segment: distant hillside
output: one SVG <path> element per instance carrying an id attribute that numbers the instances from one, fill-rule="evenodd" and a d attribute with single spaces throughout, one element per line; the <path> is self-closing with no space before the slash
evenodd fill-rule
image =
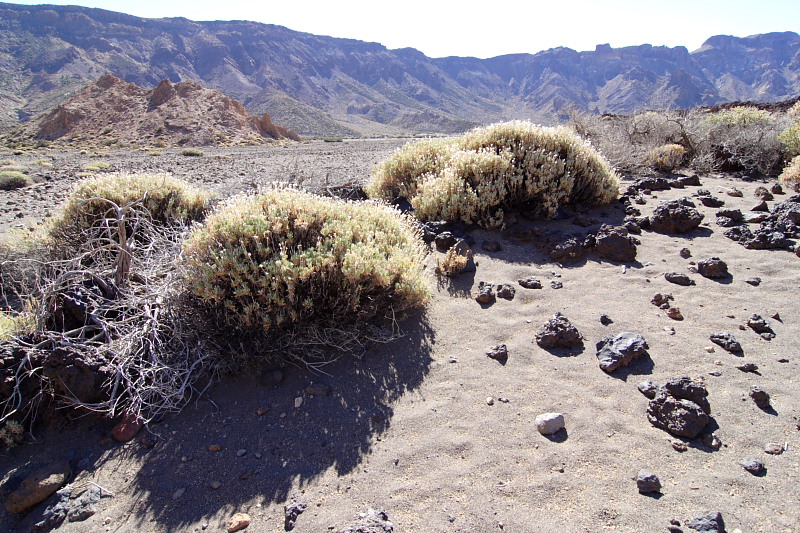
<path id="1" fill-rule="evenodd" d="M 25 124 L 10 135 L 10 139 L 42 140 L 81 144 L 89 142 L 110 145 L 117 143 L 174 146 L 197 146 L 223 144 L 255 144 L 282 139 L 301 140 L 295 132 L 275 125 L 267 113 L 260 118 L 249 115 L 241 104 L 217 91 L 206 89 L 193 81 L 174 83 L 164 79 L 154 89 L 148 90 L 110 75 L 104 75 L 52 110 Z"/>
<path id="2" fill-rule="evenodd" d="M 153 87 L 161 80 L 194 80 L 238 100 L 254 115 L 269 111 L 276 121 L 303 134 L 340 135 L 462 131 L 477 123 L 554 114 L 565 116 L 571 108 L 598 112 L 625 113 L 646 108 L 687 107 L 718 104 L 733 100 L 776 101 L 800 96 L 800 36 L 792 31 L 743 37 L 715 36 L 697 50 L 646 45 L 621 48 L 600 45 L 593 51 L 579 52 L 563 47 L 532 54 L 517 54 L 485 59 L 451 57 L 432 59 L 413 49 L 390 50 L 379 44 L 300 33 L 280 26 L 241 21 L 223 22 L 194 22 L 183 18 L 145 19 L 98 9 L 55 6 L 28 6 L 0 3 L 0 124 L 26 119 L 53 107 L 88 82 L 108 73 L 144 87 Z"/>

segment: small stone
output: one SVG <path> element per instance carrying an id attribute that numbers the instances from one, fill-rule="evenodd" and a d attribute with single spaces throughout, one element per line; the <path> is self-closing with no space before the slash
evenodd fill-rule
<path id="1" fill-rule="evenodd" d="M 750 390 L 749 395 L 759 408 L 763 410 L 767 410 L 771 408 L 770 397 L 768 393 L 759 387 L 754 385 Z"/>
<path id="2" fill-rule="evenodd" d="M 760 277 L 752 277 L 747 279 L 744 281 L 752 286 L 756 286 L 756 287 L 760 285 L 762 281 Z"/>
<path id="3" fill-rule="evenodd" d="M 600 317 L 600 322 L 603 326 L 607 326 L 613 323 L 613 320 L 606 314 L 602 314 Z"/>
<path id="4" fill-rule="evenodd" d="M 545 413 L 537 416 L 535 419 L 535 424 L 538 431 L 543 435 L 552 435 L 565 428 L 564 414 L 559 413 Z"/>
<path id="5" fill-rule="evenodd" d="M 261 407 L 256 410 L 256 414 L 259 416 L 263 416 L 265 414 L 269 411 L 269 408 L 267 407 Z"/>
<path id="6" fill-rule="evenodd" d="M 646 397 L 650 399 L 654 398 L 659 387 L 650 380 L 645 380 L 637 385 L 638 390 Z"/>
<path id="7" fill-rule="evenodd" d="M 684 452 L 688 450 L 688 447 L 686 443 L 682 441 L 676 440 L 671 441 L 671 443 L 673 449 L 679 452 Z"/>
<path id="8" fill-rule="evenodd" d="M 760 476 L 764 475 L 765 471 L 765 467 L 761 461 L 757 459 L 749 459 L 738 462 L 741 466 L 750 473 L 755 476 Z"/>
<path id="9" fill-rule="evenodd" d="M 508 284 L 498 284 L 496 290 L 497 297 L 509 300 L 513 300 L 515 294 L 515 290 L 513 286 Z"/>
<path id="10" fill-rule="evenodd" d="M 752 207 L 751 208 L 750 210 L 754 212 L 769 212 L 769 208 L 767 203 L 764 199 Z"/>
<path id="11" fill-rule="evenodd" d="M 523 279 L 518 280 L 518 284 L 524 288 L 529 289 L 541 289 L 542 287 L 541 281 L 534 277 L 530 276 Z"/>
<path id="12" fill-rule="evenodd" d="M 488 397 L 487 397 L 485 401 L 487 405 L 491 406 L 494 405 L 494 398 L 490 396 Z"/>
<path id="13" fill-rule="evenodd" d="M 667 311 L 667 315 L 670 319 L 677 320 L 679 321 L 684 319 L 683 315 L 681 313 L 680 309 L 677 307 L 670 307 Z"/>
<path id="14" fill-rule="evenodd" d="M 295 408 L 299 408 L 302 406 L 303 402 L 303 397 L 296 397 L 294 400 L 294 406 Z"/>
<path id="15" fill-rule="evenodd" d="M 664 274 L 665 279 L 669 282 L 677 285 L 684 286 L 690 286 L 695 285 L 695 281 L 691 279 L 688 275 L 681 273 L 673 272 L 669 272 Z"/>
<path id="16" fill-rule="evenodd" d="M 241 457 L 245 455 L 248 452 L 244 449 L 239 449 L 238 451 L 237 449 L 236 455 L 237 457 Z"/>
<path id="17" fill-rule="evenodd" d="M 494 285 L 490 283 L 486 283 L 481 280 L 478 287 L 478 294 L 475 298 L 476 302 L 483 305 L 488 305 L 494 303 L 496 299 L 493 289 Z"/>
<path id="18" fill-rule="evenodd" d="M 583 345 L 583 339 L 581 335 L 572 323 L 564 316 L 559 311 L 544 324 L 543 328 L 537 333 L 534 341 L 540 347 L 547 350 L 551 350 L 557 348 L 565 348 L 569 349 Z"/>
<path id="19" fill-rule="evenodd" d="M 781 184 L 777 183 L 776 183 L 772 185 L 770 191 L 774 194 L 784 194 L 783 188 L 782 188 Z"/>
<path id="20" fill-rule="evenodd" d="M 208 446 L 208 451 L 213 452 L 217 452 L 221 451 L 222 448 L 221 445 L 217 444 L 213 444 Z"/>
<path id="21" fill-rule="evenodd" d="M 743 195 L 742 191 L 741 191 L 736 188 L 733 188 L 727 191 L 727 195 L 731 196 L 732 197 L 743 197 Z"/>
<path id="22" fill-rule="evenodd" d="M 676 331 L 675 331 L 674 327 L 670 326 L 666 326 L 662 329 L 669 335 L 675 335 Z"/>
<path id="23" fill-rule="evenodd" d="M 257 452 L 253 454 L 256 459 L 260 459 L 262 458 L 262 454 L 258 452 Z"/>
<path id="24" fill-rule="evenodd" d="M 720 332 L 710 335 L 710 340 L 727 351 L 733 353 L 738 353 L 742 352 L 742 348 L 740 344 L 731 333 Z"/>
<path id="25" fill-rule="evenodd" d="M 710 512 L 710 513 L 687 522 L 687 527 L 701 533 L 725 533 L 725 526 L 721 514 L 718 512 Z"/>
<path id="26" fill-rule="evenodd" d="M 687 259 L 691 257 L 692 256 L 691 251 L 687 248 L 682 248 L 679 252 L 680 257 Z"/>
<path id="27" fill-rule="evenodd" d="M 563 288 L 563 282 L 554 280 L 550 282 L 552 290 L 553 289 L 559 289 Z"/>
<path id="28" fill-rule="evenodd" d="M 738 364 L 736 368 L 743 372 L 752 373 L 756 373 L 758 370 L 758 365 L 754 363 L 745 363 L 740 365 L 739 366 Z"/>
<path id="29" fill-rule="evenodd" d="M 134 438 L 144 425 L 144 421 L 134 414 L 128 413 L 123 416 L 122 420 L 111 430 L 113 438 L 119 442 L 128 442 Z"/>
<path id="30" fill-rule="evenodd" d="M 235 513 L 229 520 L 227 524 L 227 533 L 233 533 L 242 530 L 248 527 L 251 522 L 251 518 L 249 514 L 245 513 Z"/>
<path id="31" fill-rule="evenodd" d="M 606 372 L 612 372 L 622 366 L 626 366 L 639 357 L 643 355 L 647 355 L 648 344 L 642 335 L 630 332 L 624 332 L 615 336 L 611 335 L 604 338 L 596 344 L 597 351 L 596 356 L 598 359 L 600 368 Z"/>
<path id="32" fill-rule="evenodd" d="M 211 482 L 210 481 L 209 486 L 214 490 L 216 490 L 220 488 L 221 486 L 221 482 L 215 480 Z"/>
<path id="33" fill-rule="evenodd" d="M 178 489 L 173 493 L 172 498 L 174 500 L 178 500 L 185 494 L 186 488 L 182 487 Z"/>
<path id="34" fill-rule="evenodd" d="M 712 346 L 707 346 L 704 348 L 707 353 L 715 353 L 715 348 Z"/>
<path id="35" fill-rule="evenodd" d="M 711 258 L 698 262 L 697 267 L 698 273 L 709 279 L 723 279 L 729 276 L 727 264 L 718 257 L 711 257 Z"/>
<path id="36" fill-rule="evenodd" d="M 764 449 L 765 453 L 772 455 L 781 455 L 784 451 L 784 446 L 779 443 L 767 443 Z"/>
<path id="37" fill-rule="evenodd" d="M 661 491 L 661 484 L 658 476 L 645 470 L 640 470 L 636 478 L 637 488 L 640 494 L 657 493 Z"/>
<path id="38" fill-rule="evenodd" d="M 662 309 L 668 309 L 670 306 L 669 302 L 675 298 L 671 295 L 673 294 L 668 294 L 656 293 L 652 299 L 651 298 L 651 303 Z"/>
<path id="39" fill-rule="evenodd" d="M 501 344 L 492 348 L 486 352 L 488 357 L 496 360 L 501 362 L 505 362 L 508 358 L 508 353 L 507 348 L 505 344 Z"/>
<path id="40" fill-rule="evenodd" d="M 294 503 L 284 505 L 284 512 L 285 518 L 284 529 L 287 531 L 291 531 L 294 527 L 298 518 L 307 508 L 307 503 L 292 502 Z"/>
<path id="41" fill-rule="evenodd" d="M 757 314 L 752 314 L 749 318 L 747 324 L 753 330 L 758 333 L 772 333 L 772 330 L 768 321 L 761 316 Z"/>

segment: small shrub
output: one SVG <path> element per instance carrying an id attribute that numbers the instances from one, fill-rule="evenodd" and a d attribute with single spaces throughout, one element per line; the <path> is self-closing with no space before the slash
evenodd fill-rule
<path id="1" fill-rule="evenodd" d="M 794 157 L 790 163 L 785 168 L 781 174 L 780 177 L 781 182 L 788 188 L 792 189 L 796 192 L 800 192 L 800 155 Z"/>
<path id="2" fill-rule="evenodd" d="M 180 153 L 182 156 L 197 157 L 202 156 L 204 155 L 202 151 L 198 149 L 194 148 L 183 148 Z"/>
<path id="3" fill-rule="evenodd" d="M 686 151 L 683 146 L 676 144 L 668 144 L 653 149 L 648 153 L 647 164 L 658 170 L 669 172 L 681 166 L 685 159 L 686 155 Z"/>
<path id="4" fill-rule="evenodd" d="M 390 207 L 378 204 L 349 202 L 317 196 L 290 188 L 280 188 L 255 196 L 238 196 L 230 200 L 193 231 L 184 245 L 183 261 L 190 290 L 218 314 L 220 320 L 236 330 L 252 332 L 270 332 L 311 325 L 338 327 L 348 322 L 362 321 L 419 306 L 430 296 L 422 270 L 425 252 L 418 230 L 402 215 Z"/>
<path id="5" fill-rule="evenodd" d="M 469 260 L 469 256 L 460 254 L 455 247 L 451 247 L 445 254 L 442 259 L 437 259 L 437 263 L 436 270 L 437 274 L 449 277 L 455 277 L 463 271 Z"/>
<path id="6" fill-rule="evenodd" d="M 33 183 L 32 179 L 27 175 L 15 170 L 0 170 L 0 190 L 8 191 L 25 187 Z"/>
<path id="7" fill-rule="evenodd" d="M 157 157 L 162 155 L 162 152 L 157 150 L 151 150 L 147 152 L 147 155 L 150 156 Z"/>
<path id="8" fill-rule="evenodd" d="M 85 165 L 85 170 L 92 172 L 95 172 L 101 170 L 107 169 L 112 167 L 111 163 L 104 161 L 99 161 Z"/>
<path id="9" fill-rule="evenodd" d="M 781 132 L 778 137 L 780 141 L 785 147 L 786 155 L 790 159 L 800 154 L 800 115 L 795 119 L 793 124 Z"/>
<path id="10" fill-rule="evenodd" d="M 24 435 L 24 430 L 23 426 L 13 419 L 8 419 L 0 431 L 0 441 L 7 449 L 12 448 L 22 443 Z"/>
<path id="11" fill-rule="evenodd" d="M 326 137 L 322 139 L 324 143 L 325 142 L 330 142 L 328 143 L 337 142 L 343 142 L 343 139 L 339 137 Z"/>
<path id="12" fill-rule="evenodd" d="M 157 148 L 164 148 L 168 147 L 168 142 L 162 139 L 157 139 L 153 142 L 153 146 Z"/>
<path id="13" fill-rule="evenodd" d="M 578 203 L 602 204 L 609 202 L 618 195 L 618 178 L 611 167 L 590 144 L 565 128 L 548 128 L 517 121 L 476 129 L 459 138 L 446 141 L 426 141 L 405 146 L 377 167 L 366 190 L 370 196 L 391 200 L 401 196 L 408 197 L 419 219 L 460 221 L 489 228 L 502 227 L 505 209 L 522 209 L 534 216 L 554 216 L 559 206 Z"/>

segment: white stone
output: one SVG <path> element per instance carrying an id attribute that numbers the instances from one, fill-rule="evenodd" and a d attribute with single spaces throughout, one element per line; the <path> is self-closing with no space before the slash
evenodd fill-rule
<path id="1" fill-rule="evenodd" d="M 565 427 L 564 415 L 560 413 L 544 413 L 536 417 L 535 422 L 537 430 L 543 435 L 551 435 L 556 433 Z"/>

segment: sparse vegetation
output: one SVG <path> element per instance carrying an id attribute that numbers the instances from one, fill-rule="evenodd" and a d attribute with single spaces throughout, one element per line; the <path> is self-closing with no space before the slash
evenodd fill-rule
<path id="1" fill-rule="evenodd" d="M 781 182 L 788 188 L 792 189 L 796 192 L 800 192 L 800 155 L 796 155 L 792 160 L 785 168 L 781 174 L 780 177 Z"/>
<path id="2" fill-rule="evenodd" d="M 467 251 L 469 255 L 459 253 L 456 247 L 451 247 L 445 254 L 443 258 L 437 258 L 436 273 L 443 276 L 454 277 L 461 273 L 467 265 L 471 251 Z"/>
<path id="3" fill-rule="evenodd" d="M 686 155 L 686 151 L 683 146 L 676 144 L 668 144 L 652 149 L 649 153 L 647 159 L 648 164 L 657 170 L 669 172 L 681 166 L 685 159 Z"/>
<path id="4" fill-rule="evenodd" d="M 717 167 L 724 169 L 755 171 L 765 174 L 775 174 L 780 169 L 784 159 L 784 148 L 778 137 L 783 128 L 785 121 L 781 116 L 749 106 L 739 106 L 712 114 L 708 117 L 709 129 L 709 144 L 715 158 Z"/>
<path id="5" fill-rule="evenodd" d="M 183 261 L 190 290 L 217 314 L 219 320 L 237 330 L 253 333 L 280 331 L 311 325 L 317 328 L 334 327 L 387 315 L 422 305 L 430 294 L 421 270 L 425 253 L 418 231 L 397 211 L 385 205 L 356 203 L 321 197 L 287 187 L 282 187 L 254 196 L 240 196 L 232 199 L 194 230 L 184 245 Z"/>
<path id="6" fill-rule="evenodd" d="M 111 168 L 112 164 L 106 161 L 99 161 L 85 165 L 85 169 L 90 172 L 94 172 Z"/>
<path id="7" fill-rule="evenodd" d="M 185 148 L 181 150 L 180 154 L 183 156 L 195 157 L 199 157 L 204 155 L 203 151 L 195 148 Z"/>
<path id="8" fill-rule="evenodd" d="M 16 170 L 10 170 L 0 169 L 0 190 L 7 191 L 17 189 L 31 185 L 33 181 L 28 175 Z"/>
<path id="9" fill-rule="evenodd" d="M 457 139 L 442 141 L 426 141 L 405 146 L 377 168 L 366 190 L 370 196 L 391 200 L 402 196 L 408 198 L 419 219 L 461 221 L 490 228 L 503 226 L 505 210 L 522 209 L 535 216 L 553 216 L 560 206 L 577 203 L 598 204 L 611 202 L 618 195 L 618 178 L 608 162 L 586 142 L 565 128 L 546 128 L 523 122 L 510 122 L 476 129 Z"/>
<path id="10" fill-rule="evenodd" d="M 779 139 L 784 145 L 787 157 L 790 159 L 800 154 L 800 111 L 797 116 L 795 114 L 794 122 L 779 134 Z"/>

